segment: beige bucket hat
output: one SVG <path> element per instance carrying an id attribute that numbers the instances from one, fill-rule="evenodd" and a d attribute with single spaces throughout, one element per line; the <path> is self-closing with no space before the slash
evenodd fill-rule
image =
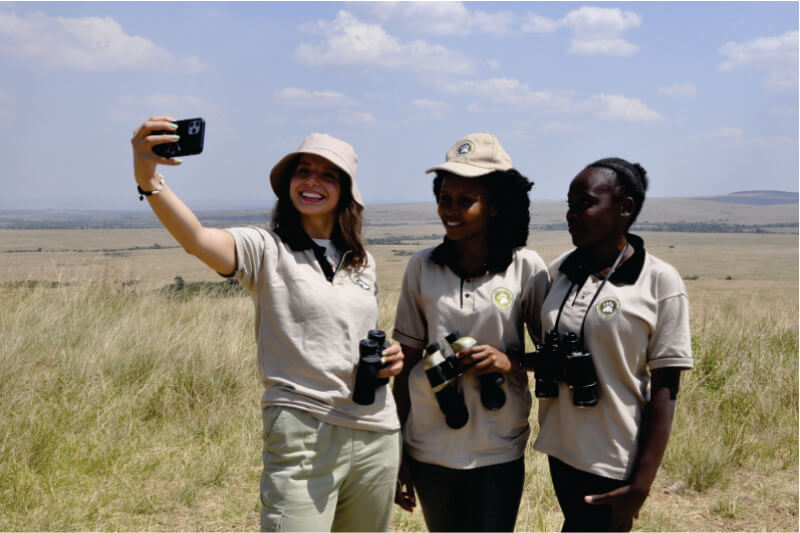
<path id="1" fill-rule="evenodd" d="M 446 171 L 456 175 L 469 178 L 485 175 L 498 170 L 508 170 L 513 168 L 512 160 L 493 134 L 486 132 L 481 132 L 468 135 L 460 139 L 447 151 L 445 163 L 429 168 L 424 172 L 428 173 L 440 170 Z"/>
<path id="2" fill-rule="evenodd" d="M 279 196 L 279 188 L 284 179 L 289 179 L 288 173 L 292 171 L 294 159 L 299 155 L 305 153 L 315 154 L 326 159 L 338 167 L 350 178 L 351 192 L 354 201 L 363 207 L 363 201 L 355 179 L 358 162 L 357 156 L 352 146 L 346 142 L 324 133 L 312 133 L 306 137 L 296 151 L 286 155 L 273 167 L 270 173 L 270 183 L 275 194 Z"/>

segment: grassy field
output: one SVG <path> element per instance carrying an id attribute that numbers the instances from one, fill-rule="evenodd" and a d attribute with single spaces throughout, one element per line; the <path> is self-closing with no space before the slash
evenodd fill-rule
<path id="1" fill-rule="evenodd" d="M 178 248 L 164 230 L 0 230 L 0 397 L 4 408 L 0 423 L 0 530 L 257 530 L 261 424 L 250 299 L 238 295 L 190 295 L 165 289 L 179 275 L 188 283 L 220 280 L 215 274 Z M 684 375 L 672 438 L 651 496 L 634 526 L 637 531 L 798 531 L 798 235 L 643 233 L 649 251 L 674 264 L 685 277 L 691 300 L 695 369 Z M 375 211 L 366 236 L 392 241 L 369 246 L 378 264 L 381 289 L 380 326 L 390 331 L 402 273 L 410 253 L 434 243 L 430 236 L 441 232 L 432 213 L 414 207 L 400 213 L 389 208 Z M 543 456 L 528 451 L 526 486 L 517 526 L 518 531 L 558 530 L 561 519 Z M 548 262 L 570 247 L 567 232 L 536 232 L 528 243 Z M 407 514 L 397 508 L 391 527 L 398 531 L 425 531 L 420 512 Z"/>

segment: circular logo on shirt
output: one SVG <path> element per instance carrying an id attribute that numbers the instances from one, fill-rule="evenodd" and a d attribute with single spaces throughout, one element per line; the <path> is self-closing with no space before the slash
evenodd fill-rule
<path id="1" fill-rule="evenodd" d="M 468 155 L 473 152 L 474 152 L 475 148 L 474 144 L 470 141 L 466 141 L 459 145 L 456 151 L 456 155 L 460 156 L 464 156 Z"/>
<path id="2" fill-rule="evenodd" d="M 605 298 L 596 304 L 596 308 L 598 313 L 601 318 L 608 319 L 612 318 L 618 311 L 620 307 L 620 303 L 618 299 L 611 297 Z"/>
<path id="3" fill-rule="evenodd" d="M 372 288 L 370 284 L 366 280 L 356 273 L 352 273 L 350 276 L 351 281 L 355 284 L 360 287 L 364 290 L 368 292 L 372 292 Z"/>
<path id="4" fill-rule="evenodd" d="M 504 287 L 498 287 L 492 291 L 491 296 L 492 303 L 499 309 L 504 311 L 509 309 L 513 303 L 514 297 L 513 293 L 508 289 Z"/>

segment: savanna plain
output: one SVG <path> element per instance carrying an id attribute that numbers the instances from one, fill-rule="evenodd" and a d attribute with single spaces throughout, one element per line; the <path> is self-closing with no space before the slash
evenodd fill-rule
<path id="1" fill-rule="evenodd" d="M 257 530 L 261 460 L 260 386 L 256 368 L 252 302 L 239 286 L 223 280 L 180 249 L 166 231 L 155 226 L 112 229 L 106 229 L 0 229 L 0 531 L 110 530 L 115 531 Z M 682 199 L 650 199 L 639 219 L 648 251 L 677 266 L 689 290 L 695 368 L 683 375 L 671 439 L 655 485 L 633 528 L 645 531 L 798 531 L 798 205 L 765 206 Z M 380 290 L 380 327 L 390 332 L 404 268 L 411 253 L 436 244 L 442 233 L 432 204 L 367 207 L 366 237 L 377 262 Z M 559 531 L 562 518 L 549 479 L 546 458 L 529 448 L 526 454 L 526 484 L 516 528 L 520 531 Z M 528 244 L 548 263 L 571 247 L 567 231 L 556 226 L 563 221 L 563 203 L 534 203 L 533 227 Z M 708 222 L 766 227 L 756 233 L 644 231 L 673 221 Z M 396 507 L 391 527 L 396 531 L 426 531 L 420 510 L 408 514 Z M 530 420 L 534 437 L 538 429 L 535 400 Z"/>

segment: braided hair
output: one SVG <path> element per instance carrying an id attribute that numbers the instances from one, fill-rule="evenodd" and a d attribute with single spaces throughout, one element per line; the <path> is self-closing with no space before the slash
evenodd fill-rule
<path id="1" fill-rule="evenodd" d="M 630 219 L 628 223 L 629 229 L 635 221 L 643 205 L 648 184 L 648 180 L 646 170 L 638 163 L 630 163 L 629 161 L 619 158 L 604 158 L 589 165 L 585 168 L 605 168 L 611 170 L 615 173 L 617 183 L 615 192 L 618 198 L 623 198 L 629 195 L 634 201 L 634 205 Z"/>

